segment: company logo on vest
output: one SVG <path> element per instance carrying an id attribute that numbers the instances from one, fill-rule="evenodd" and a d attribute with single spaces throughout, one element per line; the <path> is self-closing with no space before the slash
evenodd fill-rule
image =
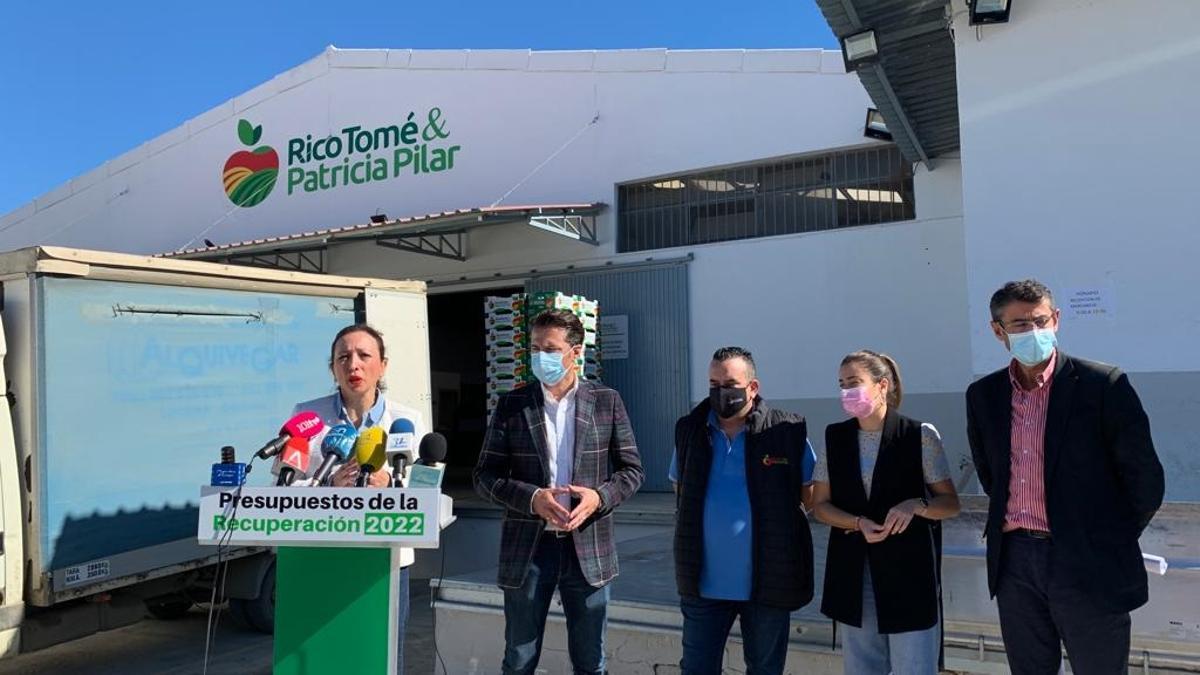
<path id="1" fill-rule="evenodd" d="M 263 145 L 250 150 L 243 150 L 236 152 L 227 159 L 223 171 L 223 181 L 225 193 L 234 205 L 244 207 L 252 207 L 264 201 L 274 187 L 279 167 L 279 159 L 275 150 L 269 146 Z M 243 119 L 238 122 L 238 137 L 245 146 L 253 146 L 260 140 L 262 133 L 262 125 L 254 126 L 248 121 Z"/>

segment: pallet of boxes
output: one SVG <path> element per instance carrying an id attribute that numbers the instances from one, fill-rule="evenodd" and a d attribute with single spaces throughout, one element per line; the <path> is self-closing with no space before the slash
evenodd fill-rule
<path id="1" fill-rule="evenodd" d="M 489 418 L 502 394 L 534 382 L 531 366 L 529 325 L 538 314 L 547 309 L 567 309 L 580 318 L 585 330 L 583 355 L 576 362 L 577 371 L 583 379 L 601 379 L 599 320 L 599 307 L 596 301 L 579 296 L 549 292 L 485 298 L 484 308 L 486 328 L 488 411 Z"/>

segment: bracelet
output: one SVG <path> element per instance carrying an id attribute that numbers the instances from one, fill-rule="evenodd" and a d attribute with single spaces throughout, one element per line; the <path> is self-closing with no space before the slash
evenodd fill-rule
<path id="1" fill-rule="evenodd" d="M 854 528 L 854 531 L 861 531 L 860 528 L 861 516 L 855 516 Z"/>

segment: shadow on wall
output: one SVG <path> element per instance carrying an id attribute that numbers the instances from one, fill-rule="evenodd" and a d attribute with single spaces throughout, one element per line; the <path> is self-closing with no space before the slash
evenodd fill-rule
<path id="1" fill-rule="evenodd" d="M 199 510 L 197 505 L 188 504 L 182 507 L 145 508 L 134 511 L 119 510 L 106 516 L 98 513 L 79 518 L 69 517 L 63 521 L 61 532 L 53 542 L 48 571 L 55 570 L 153 545 L 196 537 Z"/>

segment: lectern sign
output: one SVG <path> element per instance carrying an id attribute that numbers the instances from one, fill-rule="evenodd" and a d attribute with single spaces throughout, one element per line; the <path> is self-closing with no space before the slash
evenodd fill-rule
<path id="1" fill-rule="evenodd" d="M 283 546 L 396 546 L 432 548 L 438 547 L 440 490 L 425 488 L 378 488 L 242 487 L 202 487 L 198 531 L 200 544 L 220 544 Z"/>

